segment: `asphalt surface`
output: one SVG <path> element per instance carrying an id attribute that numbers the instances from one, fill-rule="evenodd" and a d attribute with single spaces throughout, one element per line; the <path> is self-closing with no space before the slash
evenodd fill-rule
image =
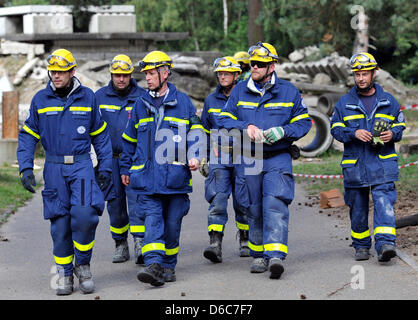
<path id="1" fill-rule="evenodd" d="M 412 268 L 397 257 L 385 265 L 380 264 L 374 251 L 372 257 L 367 261 L 355 262 L 349 238 L 350 228 L 341 221 L 318 212 L 318 208 L 305 206 L 306 194 L 300 185 L 296 185 L 296 197 L 290 208 L 289 243 L 289 255 L 285 262 L 285 271 L 280 280 L 270 280 L 267 273 L 252 275 L 249 271 L 252 258 L 239 258 L 238 253 L 238 243 L 236 239 L 236 229 L 231 209 L 223 244 L 223 263 L 214 264 L 204 258 L 202 252 L 208 244 L 207 225 L 207 205 L 203 195 L 203 179 L 199 173 L 193 173 L 194 191 L 191 195 L 191 210 L 183 220 L 179 257 L 176 271 L 177 281 L 158 288 L 139 282 L 136 277 L 138 266 L 133 263 L 133 240 L 129 238 L 131 260 L 117 265 L 111 262 L 115 244 L 110 236 L 108 213 L 104 213 L 98 226 L 91 267 L 96 286 L 94 294 L 85 295 L 78 289 L 78 280 L 75 278 L 75 290 L 71 296 L 56 297 L 53 283 L 55 279 L 49 221 L 43 220 L 41 195 L 39 189 L 31 201 L 8 219 L 0 229 L 0 300 L 35 300 L 120 300 L 219 300 L 305 300 L 360 300 L 375 299 L 414 300 L 418 298 L 417 274 Z"/>

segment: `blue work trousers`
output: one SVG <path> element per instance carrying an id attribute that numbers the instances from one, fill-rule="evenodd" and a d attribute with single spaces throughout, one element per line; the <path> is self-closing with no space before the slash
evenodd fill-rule
<path id="1" fill-rule="evenodd" d="M 371 248 L 372 241 L 368 223 L 369 209 L 369 195 L 371 194 L 374 207 L 374 214 L 373 219 L 374 231 L 375 249 L 379 254 L 382 244 L 390 244 L 395 246 L 396 236 L 396 232 L 394 208 L 394 204 L 396 200 L 396 189 L 393 182 L 362 188 L 345 188 L 344 200 L 350 209 L 351 229 L 351 234 L 354 248 L 357 249 L 362 247 L 367 248 Z"/>
<path id="2" fill-rule="evenodd" d="M 208 225 L 208 232 L 215 231 L 224 233 L 225 227 L 228 220 L 227 205 L 228 207 L 228 198 L 232 192 L 233 205 L 235 216 L 236 227 L 241 230 L 249 230 L 247 217 L 244 208 L 237 202 L 234 190 L 235 190 L 235 183 L 236 171 L 234 166 L 210 165 L 210 170 L 208 178 L 205 181 L 205 199 L 209 202 Z"/>
<path id="3" fill-rule="evenodd" d="M 139 205 L 139 209 L 145 213 L 145 234 L 142 249 L 145 265 L 148 266 L 154 263 L 158 263 L 164 268 L 174 269 L 177 263 L 177 258 L 179 250 L 179 243 L 182 220 L 184 216 L 188 213 L 190 206 L 190 202 L 188 194 L 155 194 L 151 195 L 141 195 L 138 200 Z"/>
<path id="4" fill-rule="evenodd" d="M 51 224 L 50 230 L 53 241 L 53 253 L 55 262 L 60 270 L 64 270 L 65 275 L 71 275 L 73 271 L 73 258 L 75 257 L 77 264 L 86 264 L 90 263 L 95 236 L 95 231 L 104 208 L 104 198 L 95 180 L 94 171 L 91 160 L 84 160 L 73 164 L 59 164 L 46 162 L 43 174 L 45 184 L 42 193 L 44 209 L 44 218 L 49 219 Z"/>

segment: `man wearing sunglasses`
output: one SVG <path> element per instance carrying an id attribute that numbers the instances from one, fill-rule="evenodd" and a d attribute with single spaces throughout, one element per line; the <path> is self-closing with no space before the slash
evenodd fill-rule
<path id="1" fill-rule="evenodd" d="M 143 256 L 146 267 L 139 270 L 137 277 L 139 281 L 156 286 L 160 286 L 167 282 L 176 281 L 175 269 L 179 247 L 179 242 L 182 219 L 188 213 L 190 206 L 188 193 L 192 191 L 191 171 L 197 170 L 200 165 L 200 160 L 204 155 L 205 151 L 202 147 L 198 155 L 191 150 L 195 143 L 195 138 L 204 143 L 206 137 L 194 106 L 187 95 L 179 91 L 168 80 L 173 63 L 170 57 L 162 51 L 151 51 L 139 63 L 140 71 L 144 72 L 148 87 L 148 92 L 139 97 L 136 101 L 126 128 L 123 134 L 123 149 L 120 172 L 123 183 L 131 188 L 137 196 L 137 203 L 139 210 L 145 214 L 145 231 L 142 249 Z"/>
<path id="2" fill-rule="evenodd" d="M 355 252 L 355 261 L 368 260 L 372 241 L 368 223 L 369 207 L 369 194 L 371 193 L 374 206 L 374 233 L 375 247 L 379 262 L 387 262 L 396 256 L 396 235 L 395 216 L 393 207 L 396 200 L 396 191 L 394 183 L 398 178 L 398 157 L 395 150 L 395 142 L 402 140 L 402 133 L 405 128 L 405 120 L 399 104 L 392 95 L 384 91 L 382 87 L 374 83 L 378 67 L 376 60 L 370 53 L 362 52 L 351 57 L 350 65 L 355 81 L 355 85 L 348 94 L 340 98 L 336 105 L 331 122 L 331 133 L 336 139 L 344 144 L 344 152 L 341 165 L 343 171 L 345 192 L 345 202 L 350 207 L 351 235 Z"/>
<path id="3" fill-rule="evenodd" d="M 112 150 L 106 122 L 102 118 L 92 90 L 81 85 L 80 81 L 74 76 L 77 64 L 71 52 L 65 49 L 57 49 L 47 59 L 50 80 L 45 88 L 36 93 L 31 103 L 28 117 L 19 133 L 17 156 L 22 184 L 29 192 L 34 192 L 35 179 L 33 173 L 33 166 L 35 147 L 40 140 L 45 151 L 45 164 L 43 174 L 45 184 L 42 193 L 44 208 L 44 218 L 50 220 L 53 245 L 53 254 L 59 275 L 57 295 L 67 295 L 73 292 L 73 272 L 79 278 L 80 288 L 83 293 L 91 293 L 95 290 L 90 268 L 90 264 L 96 229 L 105 204 L 102 190 L 106 188 L 110 178 L 112 163 L 111 156 Z M 91 144 L 95 149 L 98 160 L 98 174 L 101 178 L 99 186 L 96 181 L 90 153 Z"/>
<path id="4" fill-rule="evenodd" d="M 110 136 L 113 151 L 112 156 L 112 179 L 109 185 L 104 192 L 105 198 L 110 219 L 110 229 L 111 235 L 115 242 L 115 252 L 112 259 L 113 263 L 118 263 L 126 261 L 130 259 L 129 249 L 127 239 L 129 229 L 134 239 L 134 249 L 135 263 L 139 264 L 143 264 L 141 250 L 144 226 L 141 212 L 137 212 L 136 207 L 136 199 L 134 195 L 130 196 L 129 192 L 122 183 L 119 172 L 120 168 L 119 162 L 122 152 L 122 133 L 125 128 L 133 106 L 136 100 L 141 94 L 146 93 L 144 89 L 138 86 L 136 81 L 132 78 L 132 74 L 134 67 L 129 57 L 123 54 L 119 54 L 114 57 L 111 62 L 109 68 L 111 79 L 108 85 L 99 89 L 96 93 L 96 102 L 100 109 L 103 117 L 109 127 Z M 127 210 L 126 195 L 128 193 L 129 216 Z"/>
<path id="5" fill-rule="evenodd" d="M 243 159 L 235 184 L 235 193 L 239 204 L 246 208 L 248 213 L 250 254 L 254 259 L 250 269 L 251 273 L 260 273 L 270 270 L 270 279 L 279 279 L 284 270 L 284 260 L 289 252 L 287 247 L 289 214 L 288 206 L 294 198 L 294 179 L 292 173 L 291 145 L 295 141 L 306 135 L 312 125 L 305 105 L 298 89 L 288 82 L 278 78 L 275 72 L 275 65 L 278 61 L 278 56 L 276 50 L 270 43 L 259 43 L 249 48 L 251 71 L 251 78 L 236 85 L 220 115 L 220 125 L 227 129 L 237 128 L 247 134 L 251 141 L 250 147 L 243 142 Z M 247 169 L 249 163 L 249 152 L 256 153 L 254 157 L 261 169 L 254 173 Z M 255 143 L 261 144 L 263 152 L 258 152 Z M 248 146 L 251 150 L 246 152 Z"/>
<path id="6" fill-rule="evenodd" d="M 231 91 L 237 83 L 241 70 L 237 60 L 231 57 L 223 57 L 215 60 L 213 67 L 218 81 L 218 85 L 215 91 L 208 96 L 205 100 L 201 117 L 203 126 L 208 134 L 208 139 L 213 138 L 213 146 L 214 150 L 209 150 L 209 172 L 202 172 L 205 166 L 201 166 L 199 170 L 207 178 L 205 182 L 205 195 L 206 199 L 209 203 L 208 224 L 208 229 L 210 240 L 210 244 L 204 251 L 203 256 L 216 264 L 222 262 L 222 242 L 224 231 L 228 218 L 227 208 L 229 195 L 232 194 L 236 225 L 238 229 L 239 243 L 239 256 L 244 257 L 249 256 L 248 239 L 248 224 L 245 212 L 240 207 L 237 202 L 233 192 L 235 179 L 235 167 L 233 163 L 232 152 L 232 145 L 222 145 L 222 139 L 218 132 L 210 136 L 211 129 L 219 130 L 218 119 L 219 115 L 229 96 Z M 223 161 L 226 157 L 228 161 Z"/>

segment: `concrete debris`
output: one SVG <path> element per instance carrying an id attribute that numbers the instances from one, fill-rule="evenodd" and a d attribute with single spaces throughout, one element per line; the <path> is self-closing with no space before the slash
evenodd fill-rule
<path id="1" fill-rule="evenodd" d="M 44 54 L 45 53 L 44 44 L 33 44 L 14 41 L 10 41 L 2 39 L 1 42 L 0 54 L 5 55 L 17 54 L 28 55 L 32 56 L 32 60 L 34 56 L 39 56 Z"/>
<path id="2" fill-rule="evenodd" d="M 20 85 L 26 76 L 35 68 L 36 64 L 40 62 L 40 59 L 37 57 L 27 62 L 17 73 L 13 81 L 13 85 Z"/>

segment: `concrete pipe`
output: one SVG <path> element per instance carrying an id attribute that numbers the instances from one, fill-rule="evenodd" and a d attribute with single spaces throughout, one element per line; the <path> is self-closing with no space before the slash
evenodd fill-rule
<path id="1" fill-rule="evenodd" d="M 329 117 L 325 114 L 313 109 L 309 109 L 308 113 L 313 122 L 312 130 L 310 131 L 315 130 L 315 135 L 312 141 L 305 146 L 300 148 L 300 152 L 302 156 L 307 157 L 315 157 L 327 151 L 332 144 L 333 138 L 330 132 L 330 121 Z"/>
<path id="2" fill-rule="evenodd" d="M 337 93 L 327 93 L 322 95 L 318 98 L 317 109 L 321 112 L 329 116 L 331 116 L 334 110 L 335 105 L 339 99 L 343 94 Z"/>

